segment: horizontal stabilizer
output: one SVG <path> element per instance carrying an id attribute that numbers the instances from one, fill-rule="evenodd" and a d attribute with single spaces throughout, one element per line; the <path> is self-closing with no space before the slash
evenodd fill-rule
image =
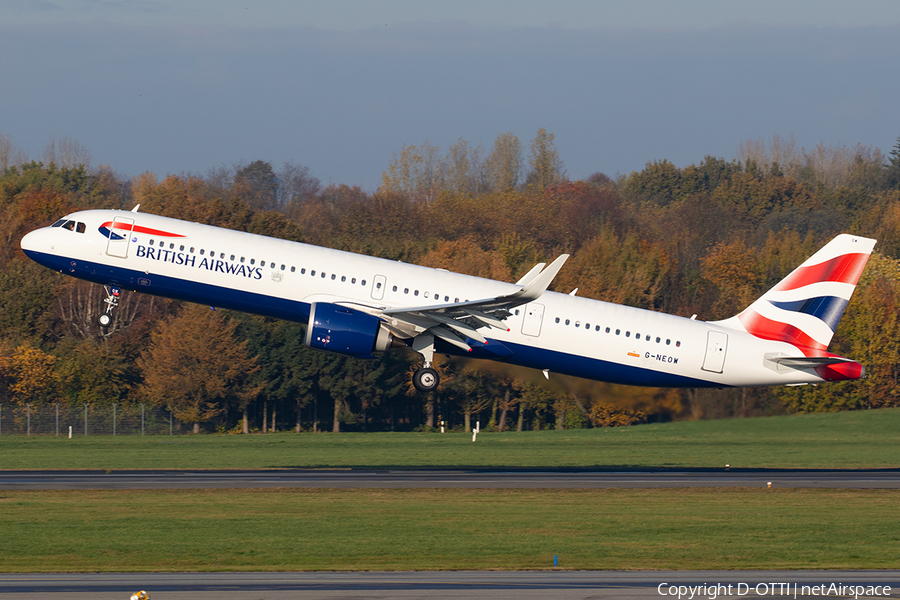
<path id="1" fill-rule="evenodd" d="M 794 368 L 813 368 L 823 366 L 856 362 L 849 359 L 835 356 L 836 357 L 779 357 L 769 358 L 769 360 L 783 366 Z"/>
<path id="2" fill-rule="evenodd" d="M 847 362 L 856 362 L 846 358 L 842 358 L 835 356 L 810 356 L 788 357 L 786 356 L 782 358 L 770 358 L 771 361 L 787 367 L 792 367 L 796 369 L 801 369 L 805 368 L 810 369 L 814 367 L 820 367 L 824 365 L 835 365 Z"/>

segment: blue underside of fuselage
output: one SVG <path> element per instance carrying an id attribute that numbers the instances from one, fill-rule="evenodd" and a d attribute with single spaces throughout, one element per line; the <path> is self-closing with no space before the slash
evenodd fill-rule
<path id="1" fill-rule="evenodd" d="M 187 280 L 86 261 L 79 261 L 44 253 L 25 250 L 27 256 L 38 263 L 56 271 L 99 284 L 117 286 L 139 292 L 307 324 L 311 305 L 303 302 Z M 506 362 L 521 366 L 600 381 L 638 386 L 694 388 L 701 387 L 725 387 L 721 384 L 660 371 L 656 371 L 533 346 L 489 339 L 486 346 L 470 340 L 473 351 L 468 353 L 436 339 L 438 353 Z"/>

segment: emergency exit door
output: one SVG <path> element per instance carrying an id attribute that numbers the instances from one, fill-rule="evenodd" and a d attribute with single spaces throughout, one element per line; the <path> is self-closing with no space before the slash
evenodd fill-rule
<path id="1" fill-rule="evenodd" d="M 704 370 L 722 374 L 726 355 L 728 337 L 726 333 L 715 331 L 708 331 L 708 337 L 707 348 L 705 357 L 702 368 Z"/>
<path id="2" fill-rule="evenodd" d="M 535 303 L 530 303 L 524 306 L 524 317 L 522 327 L 522 333 L 531 336 L 536 337 L 540 335 L 544 310 L 544 305 Z"/>

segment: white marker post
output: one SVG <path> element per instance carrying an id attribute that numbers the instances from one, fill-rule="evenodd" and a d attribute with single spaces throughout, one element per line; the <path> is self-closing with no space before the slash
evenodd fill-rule
<path id="1" fill-rule="evenodd" d="M 71 425 L 69 426 L 68 437 L 70 439 L 72 439 L 72 427 Z"/>

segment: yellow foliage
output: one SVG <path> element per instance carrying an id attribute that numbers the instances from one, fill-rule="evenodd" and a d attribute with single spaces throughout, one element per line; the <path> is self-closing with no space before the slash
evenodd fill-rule
<path id="1" fill-rule="evenodd" d="M 23 404 L 39 402 L 47 400 L 56 387 L 56 380 L 54 368 L 57 357 L 46 353 L 39 349 L 28 345 L 20 345 L 15 350 L 11 358 L 10 365 L 13 377 L 13 382 L 10 389 L 16 401 Z"/>

